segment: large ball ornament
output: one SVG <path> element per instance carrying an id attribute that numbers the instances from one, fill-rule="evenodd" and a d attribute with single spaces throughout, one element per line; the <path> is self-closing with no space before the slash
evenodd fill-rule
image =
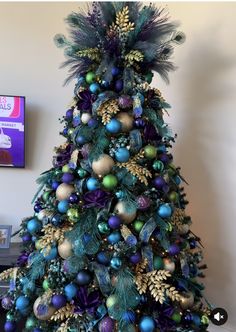
<path id="1" fill-rule="evenodd" d="M 117 161 L 123 163 L 123 162 L 127 162 L 128 161 L 130 157 L 130 153 L 128 149 L 124 147 L 120 147 L 122 148 L 118 148 L 118 149 L 115 153 L 115 157 Z"/>
<path id="2" fill-rule="evenodd" d="M 133 123 L 134 121 L 133 116 L 132 116 L 129 114 L 125 112 L 119 112 L 117 116 L 116 115 L 116 119 L 120 121 L 121 125 L 121 131 L 123 132 L 127 132 L 131 131 L 132 127 L 133 127 Z"/>
<path id="3" fill-rule="evenodd" d="M 59 254 L 61 258 L 65 259 L 69 258 L 72 254 L 72 246 L 70 242 L 66 239 L 62 242 L 62 243 L 58 245 L 58 254 Z"/>
<path id="4" fill-rule="evenodd" d="M 81 121 L 83 124 L 87 124 L 91 119 L 93 117 L 88 113 L 83 113 L 81 116 Z"/>
<path id="5" fill-rule="evenodd" d="M 160 270 L 164 268 L 164 263 L 162 258 L 158 256 L 154 256 L 153 263 L 154 269 L 156 270 Z"/>
<path id="6" fill-rule="evenodd" d="M 115 294 L 111 294 L 113 295 L 108 296 L 106 302 L 107 309 L 108 308 L 110 308 L 117 304 L 118 300 L 118 298 Z"/>
<path id="7" fill-rule="evenodd" d="M 30 220 L 27 223 L 27 229 L 29 232 L 29 233 L 33 234 L 41 230 L 42 226 L 41 222 L 38 219 L 34 218 Z"/>
<path id="8" fill-rule="evenodd" d="M 121 268 L 122 264 L 122 260 L 118 257 L 113 257 L 111 260 L 110 265 L 113 269 L 118 270 Z"/>
<path id="9" fill-rule="evenodd" d="M 152 145 L 148 145 L 144 147 L 144 153 L 146 158 L 149 159 L 154 159 L 156 157 L 157 151 L 156 147 Z"/>
<path id="10" fill-rule="evenodd" d="M 180 247 L 176 244 L 171 244 L 168 249 L 168 251 L 169 255 L 174 256 L 180 253 Z"/>
<path id="11" fill-rule="evenodd" d="M 108 223 L 111 229 L 118 229 L 120 227 L 121 223 L 121 221 L 120 217 L 119 217 L 115 215 L 111 216 L 108 220 Z"/>
<path id="12" fill-rule="evenodd" d="M 16 323 L 13 321 L 7 321 L 4 325 L 4 331 L 7 332 L 15 332 L 17 327 Z"/>
<path id="13" fill-rule="evenodd" d="M 94 173 L 98 175 L 104 175 L 109 174 L 112 169 L 112 168 L 115 164 L 113 159 L 108 155 L 106 154 L 102 154 L 99 158 L 98 160 L 94 160 L 92 163 L 92 168 Z"/>
<path id="14" fill-rule="evenodd" d="M 121 109 L 127 109 L 132 107 L 133 105 L 133 100 L 131 96 L 127 95 L 123 95 L 121 96 L 120 96 L 118 100 L 118 104 Z"/>
<path id="15" fill-rule="evenodd" d="M 115 189 L 118 183 L 118 180 L 115 175 L 109 174 L 107 175 L 106 175 L 103 179 L 102 183 L 105 189 L 106 188 L 107 190 L 111 190 Z"/>
<path id="16" fill-rule="evenodd" d="M 44 301 L 40 296 L 39 298 L 37 298 L 34 304 L 33 309 L 34 315 L 35 315 L 37 319 L 44 321 L 45 321 L 49 320 L 54 313 L 55 313 L 56 309 L 51 305 L 50 305 Z"/>
<path id="17" fill-rule="evenodd" d="M 98 179 L 94 178 L 89 178 L 87 181 L 86 186 L 87 184 L 87 188 L 90 192 L 91 191 L 98 189 L 100 185 Z"/>
<path id="18" fill-rule="evenodd" d="M 143 316 L 141 319 L 140 324 L 139 322 L 139 327 L 141 332 L 153 332 L 155 328 L 155 322 L 152 317 L 148 316 Z"/>
<path id="19" fill-rule="evenodd" d="M 65 306 L 67 302 L 67 300 L 65 296 L 61 294 L 56 294 L 55 296 L 54 294 L 51 300 L 51 302 L 54 308 L 58 309 L 57 310 Z"/>
<path id="20" fill-rule="evenodd" d="M 114 330 L 115 324 L 114 320 L 109 317 L 105 317 L 100 321 L 99 326 L 99 332 L 113 332 Z"/>
<path id="21" fill-rule="evenodd" d="M 65 183 L 69 184 L 70 183 L 74 180 L 74 175 L 71 173 L 64 173 L 62 177 L 62 182 Z"/>
<path id="22" fill-rule="evenodd" d="M 160 217 L 163 218 L 169 218 L 172 214 L 172 210 L 171 206 L 167 203 L 163 204 L 162 203 L 159 207 L 157 212 Z"/>
<path id="23" fill-rule="evenodd" d="M 114 118 L 115 119 L 111 119 L 111 121 L 106 124 L 106 129 L 109 133 L 116 134 L 119 132 L 120 132 L 122 125 L 120 121 Z"/>
<path id="24" fill-rule="evenodd" d="M 139 220 L 135 220 L 133 224 L 135 231 L 139 233 L 142 229 L 144 225 L 144 221 Z"/>
<path id="25" fill-rule="evenodd" d="M 69 203 L 68 200 L 63 200 L 59 202 L 57 207 L 59 212 L 63 214 L 66 213 L 69 207 Z"/>
<path id="26" fill-rule="evenodd" d="M 93 72 L 88 72 L 85 77 L 86 83 L 90 84 L 94 82 L 96 77 L 95 73 Z"/>
<path id="27" fill-rule="evenodd" d="M 180 307 L 184 310 L 191 308 L 194 304 L 194 296 L 192 292 L 182 292 L 180 295 L 180 299 L 179 301 Z"/>
<path id="28" fill-rule="evenodd" d="M 87 285 L 92 281 L 92 277 L 90 272 L 86 270 L 81 270 L 77 275 L 76 280 L 78 284 L 78 285 L 83 286 Z"/>
<path id="29" fill-rule="evenodd" d="M 7 310 L 11 309 L 13 305 L 13 302 L 11 298 L 12 297 L 6 296 L 2 298 L 1 304 L 3 308 Z"/>
<path id="30" fill-rule="evenodd" d="M 64 289 L 65 293 L 66 296 L 69 301 L 70 301 L 76 296 L 78 289 L 78 288 L 75 284 L 71 283 L 67 285 L 66 285 Z"/>
<path id="31" fill-rule="evenodd" d="M 59 185 L 56 191 L 56 196 L 59 201 L 65 200 L 69 199 L 70 195 L 74 192 L 74 187 L 72 185 L 64 183 L 63 183 Z"/>
<path id="32" fill-rule="evenodd" d="M 89 86 L 89 90 L 94 94 L 99 92 L 100 91 L 100 87 L 98 83 L 93 83 Z"/>
<path id="33" fill-rule="evenodd" d="M 174 272 L 175 268 L 175 261 L 174 263 L 171 259 L 167 258 L 164 258 L 163 261 L 164 265 L 164 269 L 167 271 L 172 272 L 170 273 Z"/>
<path id="34" fill-rule="evenodd" d="M 110 234 L 109 235 L 107 238 L 108 242 L 113 245 L 119 242 L 120 240 L 121 242 L 121 235 L 119 231 L 115 231 Z"/>
<path id="35" fill-rule="evenodd" d="M 116 205 L 114 209 L 114 213 L 120 217 L 122 221 L 126 224 L 128 224 L 130 223 L 136 218 L 137 210 L 136 208 L 130 209 L 130 208 L 127 203 L 128 202 L 123 201 L 119 201 Z"/>

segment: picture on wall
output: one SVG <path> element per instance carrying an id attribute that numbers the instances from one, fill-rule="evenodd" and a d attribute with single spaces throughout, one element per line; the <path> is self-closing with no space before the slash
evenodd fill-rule
<path id="1" fill-rule="evenodd" d="M 10 96 L 0 95 L 0 166 L 9 167 L 25 167 L 25 124 L 25 97 L 17 96 Z"/>
<path id="2" fill-rule="evenodd" d="M 10 247 L 11 235 L 12 230 L 12 226 L 10 225 L 0 225 L 0 249 L 5 249 Z"/>

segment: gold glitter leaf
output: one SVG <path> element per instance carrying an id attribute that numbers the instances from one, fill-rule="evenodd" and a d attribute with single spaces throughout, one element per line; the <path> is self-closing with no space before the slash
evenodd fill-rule
<path id="1" fill-rule="evenodd" d="M 78 51 L 77 54 L 79 57 L 86 57 L 94 61 L 99 62 L 101 61 L 101 54 L 99 49 L 97 48 L 90 48 L 80 51 Z"/>
<path id="2" fill-rule="evenodd" d="M 97 114 L 102 117 L 102 122 L 104 125 L 110 122 L 111 118 L 120 111 L 119 107 L 118 106 L 118 101 L 115 99 L 111 99 L 113 100 L 108 100 L 101 104 L 97 111 Z"/>
<path id="3" fill-rule="evenodd" d="M 56 321 L 62 321 L 69 318 L 75 317 L 78 315 L 74 313 L 74 308 L 75 308 L 73 304 L 67 303 L 66 306 L 63 307 L 55 312 L 55 314 L 51 316 L 51 320 Z"/>

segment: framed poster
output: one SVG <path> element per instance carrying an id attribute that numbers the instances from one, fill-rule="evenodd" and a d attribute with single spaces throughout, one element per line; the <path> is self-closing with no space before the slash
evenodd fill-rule
<path id="1" fill-rule="evenodd" d="M 14 96 L 0 95 L 0 166 L 9 167 L 25 167 L 25 97 L 18 96 Z"/>

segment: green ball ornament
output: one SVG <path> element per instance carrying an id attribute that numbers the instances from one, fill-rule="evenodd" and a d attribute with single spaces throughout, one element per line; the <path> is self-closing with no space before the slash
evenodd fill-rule
<path id="1" fill-rule="evenodd" d="M 90 84 L 94 82 L 96 77 L 95 73 L 91 72 L 88 72 L 86 75 L 85 79 L 88 84 Z"/>
<path id="2" fill-rule="evenodd" d="M 108 234 L 110 233 L 110 229 L 107 223 L 108 222 L 102 222 L 98 224 L 98 229 L 101 234 Z"/>
<path id="3" fill-rule="evenodd" d="M 171 319 L 177 323 L 178 325 L 181 321 L 181 316 L 179 312 L 175 312 L 171 317 Z"/>
<path id="4" fill-rule="evenodd" d="M 111 175 L 113 174 L 110 174 L 106 175 L 103 179 L 102 183 L 104 187 L 108 190 L 112 190 L 115 189 L 118 183 L 118 181 L 116 177 L 117 176 Z"/>
<path id="5" fill-rule="evenodd" d="M 65 173 L 69 173 L 70 172 L 70 168 L 69 165 L 64 165 L 62 168 L 62 172 Z"/>
<path id="6" fill-rule="evenodd" d="M 173 191 L 168 195 L 168 196 L 171 202 L 175 202 L 174 203 L 178 201 L 178 193 Z"/>
<path id="7" fill-rule="evenodd" d="M 73 128 L 69 128 L 68 133 L 68 135 L 72 136 L 73 132 L 74 134 L 74 129 Z"/>
<path id="8" fill-rule="evenodd" d="M 79 216 L 79 212 L 78 210 L 74 208 L 70 208 L 69 210 L 68 208 L 67 215 L 70 221 L 75 222 L 77 222 L 79 218 L 80 214 Z"/>
<path id="9" fill-rule="evenodd" d="M 151 71 L 149 72 L 145 75 L 145 81 L 149 84 L 151 84 L 153 78 L 153 74 Z"/>
<path id="10" fill-rule="evenodd" d="M 81 168 L 80 167 L 77 171 L 77 175 L 78 174 L 80 178 L 84 178 L 87 174 L 87 171 L 85 169 Z"/>
<path id="11" fill-rule="evenodd" d="M 11 313 L 7 313 L 6 315 L 6 319 L 9 321 L 14 321 L 14 315 Z"/>
<path id="12" fill-rule="evenodd" d="M 204 315 L 203 315 L 201 319 L 201 323 L 205 325 L 208 325 L 209 324 L 209 320 L 208 316 Z"/>
<path id="13" fill-rule="evenodd" d="M 158 256 L 154 256 L 153 263 L 154 268 L 155 270 L 159 270 L 164 269 L 164 263 L 162 258 Z"/>
<path id="14" fill-rule="evenodd" d="M 29 317 L 26 322 L 25 325 L 26 329 L 30 329 L 29 330 L 33 328 L 37 325 L 37 322 L 35 318 L 31 317 Z"/>
<path id="15" fill-rule="evenodd" d="M 49 289 L 50 287 L 49 288 L 49 283 L 48 279 L 45 279 L 43 282 L 43 288 L 45 291 Z"/>
<path id="16" fill-rule="evenodd" d="M 176 173 L 176 168 L 173 164 L 169 164 L 168 169 L 168 175 L 171 177 L 175 175 Z"/>
<path id="17" fill-rule="evenodd" d="M 155 160 L 153 163 L 153 169 L 158 172 L 162 172 L 164 170 L 164 166 L 163 162 L 159 160 Z"/>
<path id="18" fill-rule="evenodd" d="M 116 295 L 111 295 L 107 298 L 106 303 L 107 308 L 110 308 L 117 304 L 118 299 Z"/>
<path id="19" fill-rule="evenodd" d="M 144 222 L 140 220 L 135 220 L 133 225 L 135 230 L 135 231 L 139 233 L 142 229 L 144 225 Z"/>
<path id="20" fill-rule="evenodd" d="M 155 146 L 152 145 L 148 145 L 144 147 L 144 153 L 146 158 L 149 159 L 153 159 L 155 158 L 157 154 L 157 150 Z"/>
<path id="21" fill-rule="evenodd" d="M 42 197 L 45 203 L 46 202 L 47 202 L 50 196 L 51 191 L 45 191 L 42 196 Z"/>

